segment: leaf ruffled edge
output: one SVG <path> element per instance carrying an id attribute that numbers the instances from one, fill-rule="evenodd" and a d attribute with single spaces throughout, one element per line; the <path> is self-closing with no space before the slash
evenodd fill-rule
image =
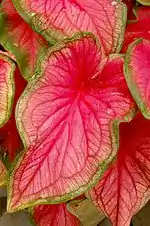
<path id="1" fill-rule="evenodd" d="M 127 112 L 123 119 L 113 120 L 110 124 L 110 129 L 112 144 L 112 152 L 108 158 L 107 158 L 103 164 L 100 164 L 97 173 L 94 177 L 90 182 L 89 184 L 84 186 L 79 189 L 60 197 L 56 197 L 55 199 L 36 200 L 27 204 L 21 206 L 17 208 L 12 210 L 13 209 L 9 208 L 12 194 L 12 187 L 11 187 L 13 175 L 13 171 L 14 167 L 18 165 L 19 162 L 23 159 L 25 152 L 20 153 L 16 158 L 13 163 L 12 166 L 9 171 L 9 178 L 8 195 L 8 199 L 7 208 L 8 212 L 14 212 L 18 210 L 24 209 L 28 207 L 31 207 L 35 205 L 44 204 L 57 204 L 61 202 L 67 202 L 67 201 L 76 197 L 80 195 L 85 191 L 92 188 L 100 179 L 103 174 L 106 170 L 111 161 L 114 157 L 115 156 L 119 146 L 119 124 L 122 122 L 128 122 L 134 117 L 135 111 L 135 107 L 134 109 L 133 105 L 129 112 Z M 51 53 L 58 51 L 63 47 L 69 42 L 77 40 L 88 35 L 92 36 L 96 41 L 98 41 L 97 40 L 94 35 L 88 32 L 84 33 L 77 33 L 71 38 L 69 38 L 59 43 L 50 49 Z M 28 92 L 28 91 L 37 80 L 41 77 L 36 74 L 36 76 L 32 78 L 29 82 L 27 87 L 21 96 L 21 97 L 25 96 Z M 24 132 L 20 126 L 17 122 L 17 127 L 19 131 L 21 137 L 25 148 L 26 149 L 27 147 L 24 136 Z M 16 117 L 17 119 L 17 114 L 19 107 L 19 102 L 18 100 L 18 105 L 16 109 Z M 39 59 L 43 60 L 45 54 Z M 117 56 L 117 54 L 112 54 L 111 57 L 116 56 Z M 99 47 L 99 42 L 97 42 L 97 46 Z M 40 73 L 40 68 L 39 70 L 39 75 Z"/>
<path id="2" fill-rule="evenodd" d="M 143 38 L 135 40 L 133 43 L 130 44 L 128 48 L 125 56 L 124 69 L 124 73 L 127 84 L 130 91 L 141 112 L 145 118 L 150 119 L 150 112 L 147 108 L 147 107 L 144 103 L 139 91 L 135 84 L 135 82 L 132 78 L 132 70 L 130 66 L 129 67 L 131 60 L 131 53 L 133 48 L 137 45 L 144 41 L 146 39 L 141 39 Z M 146 41 L 150 42 L 149 40 Z"/>
<path id="3" fill-rule="evenodd" d="M 8 78 L 7 79 L 7 88 L 8 86 L 7 95 L 7 106 L 5 118 L 1 121 L 0 122 L 0 127 L 2 127 L 9 119 L 10 118 L 13 106 L 15 91 L 14 77 L 14 73 L 16 68 L 15 64 L 6 54 L 2 54 L 2 52 L 0 52 L 0 61 L 1 59 L 5 61 L 9 64 L 11 68 L 11 73 L 10 71 L 9 76 L 7 73 Z"/>
<path id="4" fill-rule="evenodd" d="M 119 147 L 119 124 L 123 122 L 130 122 L 134 116 L 136 111 L 135 106 L 131 106 L 133 107 L 125 114 L 123 119 L 112 120 L 110 123 L 110 130 L 112 145 L 112 152 L 105 161 L 101 164 L 100 163 L 96 174 L 89 183 L 88 185 L 83 186 L 79 189 L 72 192 L 66 194 L 60 197 L 56 197 L 55 199 L 43 199 L 35 200 L 27 204 L 23 204 L 16 208 L 12 209 L 10 207 L 11 200 L 12 194 L 12 186 L 11 186 L 13 179 L 13 172 L 14 168 L 18 168 L 17 167 L 24 157 L 27 147 L 25 139 L 24 130 L 17 121 L 17 127 L 20 135 L 23 142 L 24 147 L 24 151 L 18 154 L 12 164 L 10 169 L 9 170 L 9 178 L 7 190 L 8 197 L 7 204 L 7 210 L 10 214 L 11 213 L 27 208 L 31 208 L 36 205 L 49 204 L 58 204 L 62 202 L 66 202 L 79 196 L 97 184 L 102 176 L 109 166 L 109 165 L 114 158 Z M 91 36 L 96 42 L 98 48 L 100 47 L 99 42 L 95 36 L 92 33 L 88 32 L 82 32 L 80 33 L 76 33 L 73 37 L 64 39 L 64 40 L 59 42 L 55 45 L 53 47 L 49 48 L 49 53 L 54 53 L 52 52 L 58 51 L 65 47 L 66 44 L 80 39 L 87 36 Z M 23 92 L 16 108 L 16 119 L 17 117 L 17 113 L 19 109 L 19 104 L 21 100 L 22 97 L 26 96 L 31 87 L 38 81 L 41 76 L 42 72 L 40 68 L 39 67 L 37 68 L 38 74 L 36 73 L 28 83 L 27 87 L 26 87 L 24 92 Z M 112 54 L 111 53 L 110 58 L 114 57 L 119 56 L 123 57 L 125 55 L 119 54 Z M 45 60 L 45 55 L 46 51 L 40 58 L 38 62 L 43 61 L 44 58 Z M 103 61 L 101 65 L 103 67 Z"/>
<path id="5" fill-rule="evenodd" d="M 120 30 L 120 34 L 119 34 L 117 39 L 114 39 L 114 41 L 115 45 L 112 48 L 112 52 L 109 54 L 114 53 L 118 53 L 120 52 L 123 45 L 123 43 L 125 31 L 127 19 L 127 10 L 128 12 L 127 5 L 121 0 L 115 0 L 118 5 L 119 3 L 121 8 L 122 6 L 122 13 L 120 16 L 120 17 L 115 25 L 114 29 L 113 34 L 118 31 L 118 27 Z M 57 41 L 49 37 L 49 33 L 51 32 L 51 28 L 49 32 L 44 32 L 43 30 L 36 26 L 35 25 L 32 21 L 31 17 L 29 14 L 31 13 L 28 13 L 24 12 L 23 7 L 20 5 L 18 0 L 12 0 L 13 3 L 20 16 L 29 24 L 30 24 L 31 28 L 36 32 L 42 36 L 52 45 L 53 45 L 57 44 Z M 58 42 L 63 40 L 66 39 L 71 38 L 71 37 L 62 35 L 64 36 L 63 37 L 60 41 L 59 39 Z M 116 7 L 116 15 L 120 8 L 118 7 Z M 60 34 L 62 33 L 58 30 L 58 31 Z M 99 38 L 97 35 L 97 39 L 99 40 Z M 85 32 L 87 31 L 83 31 L 80 33 Z M 71 36 L 73 37 L 74 35 Z M 77 30 L 76 32 L 78 32 Z M 88 32 L 90 32 L 89 30 Z M 112 1 L 113 3 L 113 0 Z"/>

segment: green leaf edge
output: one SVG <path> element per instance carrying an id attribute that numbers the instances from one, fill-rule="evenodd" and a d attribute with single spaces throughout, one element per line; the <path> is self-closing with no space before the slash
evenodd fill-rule
<path id="1" fill-rule="evenodd" d="M 21 74 L 27 82 L 28 81 L 30 80 L 32 76 L 30 75 L 34 74 L 34 70 L 33 72 L 30 67 L 28 67 L 27 59 L 26 55 L 27 56 L 26 52 L 21 51 L 21 49 L 12 44 L 12 38 L 10 37 L 8 37 L 8 33 L 5 24 L 5 15 L 4 13 L 0 11 L 0 32 L 1 30 L 0 38 L 0 42 L 3 47 L 8 51 L 9 51 L 14 55 L 15 55 L 17 63 L 19 67 Z M 38 61 L 38 59 L 43 52 L 46 51 L 47 48 L 48 47 L 43 45 L 42 49 L 40 50 L 36 61 Z M 5 1 L 6 0 L 3 0 L 1 4 Z M 36 66 L 36 64 L 34 67 L 35 70 Z"/>
<path id="2" fill-rule="evenodd" d="M 132 55 L 131 57 L 131 53 L 133 49 L 134 51 L 134 47 L 138 44 L 144 41 L 144 40 L 150 43 L 150 41 L 145 39 L 144 39 L 141 38 L 136 40 L 130 44 L 125 55 L 124 72 L 125 78 L 129 89 L 136 103 L 142 114 L 146 119 L 150 119 L 150 109 L 148 109 L 143 100 L 141 96 L 137 86 L 136 87 L 136 83 L 132 78 L 132 73 L 133 69 L 131 69 L 130 64 Z"/>
<path id="3" fill-rule="evenodd" d="M 150 6 L 150 2 L 146 2 L 143 0 L 137 0 L 139 3 L 145 6 Z"/>
<path id="4" fill-rule="evenodd" d="M 50 44 L 50 45 L 54 45 L 58 42 L 68 38 L 70 37 L 66 36 L 59 31 L 54 29 L 44 30 L 37 25 L 39 24 L 35 24 L 34 19 L 36 22 L 36 18 L 31 18 L 35 16 L 30 15 L 33 13 L 25 13 L 21 3 L 20 4 L 20 0 L 12 0 L 13 3 L 16 9 L 20 15 L 32 28 L 35 31 L 44 37 Z M 127 16 L 127 9 L 126 5 L 121 1 L 123 0 L 116 0 L 116 1 L 119 5 L 117 9 L 116 7 L 116 18 L 118 18 L 119 16 L 117 15 L 121 15 L 119 20 L 116 20 L 115 28 L 113 32 L 114 35 L 118 30 L 118 26 L 120 29 L 120 34 L 117 39 L 113 39 L 114 41 L 114 45 L 112 49 L 112 52 L 119 53 L 122 47 L 123 43 L 125 30 L 126 26 Z M 58 40 L 54 39 L 51 35 L 51 33 L 54 34 L 52 33 L 57 32 L 61 35 L 60 36 L 62 35 L 62 39 Z M 122 11 L 120 14 L 120 9 L 122 9 Z M 97 39 L 99 40 L 98 36 Z M 81 33 L 83 33 L 82 31 Z"/>
<path id="5" fill-rule="evenodd" d="M 120 52 L 123 45 L 125 31 L 127 19 L 127 6 L 120 0 L 116 0 L 116 1 L 122 8 L 121 20 L 117 21 L 115 22 L 117 22 L 113 33 L 115 34 L 118 29 L 119 26 L 120 30 L 120 34 L 116 40 L 114 39 L 116 44 L 116 46 L 115 44 L 112 50 L 112 52 L 117 53 L 119 53 Z M 116 8 L 116 15 L 118 15 L 121 13 L 117 12 L 117 11 L 121 10 L 118 8 L 120 7 Z M 120 24 L 121 22 L 121 26 Z M 117 16 L 116 17 L 117 19 Z"/>
<path id="6" fill-rule="evenodd" d="M 19 165 L 23 158 L 26 153 L 25 151 L 21 152 L 15 159 L 9 171 L 8 185 L 8 192 L 7 211 L 11 213 L 20 210 L 27 208 L 33 207 L 33 206 L 41 204 L 56 204 L 64 202 L 66 202 L 82 194 L 86 191 L 90 189 L 95 185 L 97 184 L 103 174 L 106 170 L 108 166 L 111 161 L 115 156 L 119 147 L 119 124 L 122 122 L 129 122 L 133 118 L 135 114 L 135 110 L 134 106 L 125 114 L 124 119 L 112 120 L 109 125 L 110 129 L 112 144 L 112 152 L 104 162 L 100 164 L 99 165 L 97 172 L 89 183 L 71 192 L 64 195 L 51 198 L 43 198 L 41 197 L 33 201 L 31 201 L 25 204 L 20 205 L 19 207 L 13 208 L 10 207 L 11 200 L 12 194 L 13 175 L 14 171 Z M 56 51 L 58 51 L 66 46 L 65 45 L 78 40 L 81 38 L 85 37 L 90 36 L 95 40 L 98 47 L 99 49 L 99 43 L 97 43 L 97 40 L 93 34 L 86 32 L 88 33 L 76 33 L 76 35 L 59 43 L 52 48 L 50 48 L 48 52 L 41 57 L 41 61 L 45 60 L 48 56 Z M 20 98 L 17 104 L 16 111 L 16 120 L 17 120 L 18 110 L 21 103 L 22 98 L 29 93 L 29 91 L 33 85 L 35 85 L 42 76 L 42 74 L 41 70 L 37 71 L 28 84 Z M 25 136 L 25 132 L 22 127 L 21 129 L 20 123 L 17 122 L 17 127 L 24 145 L 25 149 L 27 149 L 28 145 L 26 145 Z M 122 57 L 124 56 L 119 54 L 115 54 L 110 56 L 110 58 L 115 57 Z"/>
<path id="7" fill-rule="evenodd" d="M 4 56 L 1 52 L 0 55 L 0 59 L 2 59 L 7 62 L 10 66 L 11 67 L 11 71 L 9 75 L 7 73 L 8 82 L 7 99 L 7 104 L 6 113 L 4 117 L 3 116 L 3 120 L 0 121 L 0 128 L 5 124 L 6 124 L 9 119 L 10 118 L 13 106 L 14 96 L 15 92 L 14 75 L 15 70 L 16 68 L 15 64 L 10 58 L 5 55 Z"/>

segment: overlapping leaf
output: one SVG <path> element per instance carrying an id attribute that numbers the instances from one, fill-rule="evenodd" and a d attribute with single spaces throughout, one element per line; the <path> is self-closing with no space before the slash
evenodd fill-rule
<path id="1" fill-rule="evenodd" d="M 60 226 L 58 225 L 65 226 L 79 226 L 80 224 L 79 220 L 74 216 L 70 213 L 68 211 L 65 203 L 61 203 L 63 204 L 53 205 L 43 205 L 35 206 L 34 208 L 33 215 L 35 222 L 37 226 Z"/>
<path id="2" fill-rule="evenodd" d="M 18 64 L 24 77 L 27 79 L 31 78 L 33 73 L 36 66 L 37 60 L 40 54 L 47 45 L 47 43 L 40 35 L 33 31 L 30 27 L 20 16 L 14 7 L 11 0 L 3 0 L 0 11 L 1 15 L 0 17 L 1 27 L 0 41 L 5 48 L 15 55 Z"/>
<path id="3" fill-rule="evenodd" d="M 4 185 L 5 182 L 6 172 L 5 166 L 3 164 L 1 160 L 0 161 L 0 186 Z"/>
<path id="4" fill-rule="evenodd" d="M 99 208 L 104 211 L 111 221 L 113 226 L 130 226 L 131 217 L 150 199 L 150 121 L 146 120 L 141 114 L 137 114 L 137 115 L 129 124 L 127 123 L 120 124 L 120 146 L 117 158 L 113 164 L 108 169 L 105 173 L 99 184 L 94 187 L 89 193 L 95 205 Z"/>
<path id="5" fill-rule="evenodd" d="M 102 43 L 102 47 L 104 54 L 114 53 L 119 52 L 122 44 L 123 39 L 126 20 L 126 10 L 125 6 L 121 1 L 117 0 L 78 0 L 48 0 L 50 1 L 42 0 L 13 0 L 16 7 L 23 17 L 31 24 L 34 29 L 40 33 L 49 41 L 53 44 L 57 41 L 67 36 L 72 36 L 75 32 L 84 31 L 88 31 L 94 33 Z"/>
<path id="6" fill-rule="evenodd" d="M 125 52 L 130 44 L 138 38 L 142 38 L 149 39 L 150 41 L 150 8 L 148 7 L 138 7 L 136 10 L 136 15 L 137 19 L 133 21 L 128 24 L 126 29 L 125 32 L 125 37 L 122 52 Z"/>
<path id="7" fill-rule="evenodd" d="M 8 118 L 9 119 L 12 108 L 12 104 L 14 95 L 14 80 L 13 75 L 14 77 L 15 64 L 6 56 L 1 53 L 0 54 L 0 127 L 7 122 Z"/>
<path id="8" fill-rule="evenodd" d="M 137 103 L 137 104 L 141 111 L 144 116 L 149 119 L 150 117 L 150 66 L 150 41 L 141 39 L 140 40 L 136 40 L 129 48 L 126 55 L 125 66 L 125 75 L 128 85 L 133 96 Z"/>
<path id="9" fill-rule="evenodd" d="M 11 173 L 8 206 L 8 210 L 12 211 L 34 205 L 47 202 L 56 203 L 72 198 L 82 193 L 97 182 L 105 167 L 112 157 L 116 154 L 117 130 L 117 123 L 112 128 L 112 121 L 121 120 L 129 120 L 134 108 L 134 104 L 124 79 L 123 72 L 123 60 L 122 56 L 115 55 L 106 59 L 100 67 L 101 58 L 100 49 L 92 35 L 79 36 L 56 47 L 41 58 L 40 66 L 41 70 L 36 80 L 30 82 L 25 92 L 18 103 L 16 118 L 21 135 L 27 150 L 19 160 L 17 159 Z M 115 126 L 115 135 L 113 130 Z"/>

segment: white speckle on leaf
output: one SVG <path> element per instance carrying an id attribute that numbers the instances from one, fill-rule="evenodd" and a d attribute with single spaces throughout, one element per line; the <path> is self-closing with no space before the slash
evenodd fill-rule
<path id="1" fill-rule="evenodd" d="M 112 1 L 111 4 L 111 5 L 116 6 L 117 4 L 117 2 L 116 1 Z"/>

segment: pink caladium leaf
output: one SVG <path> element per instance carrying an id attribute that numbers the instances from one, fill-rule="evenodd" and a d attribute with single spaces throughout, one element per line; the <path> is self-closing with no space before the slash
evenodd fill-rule
<path id="1" fill-rule="evenodd" d="M 12 104 L 14 97 L 14 75 L 15 65 L 7 56 L 0 53 L 0 127 L 2 127 L 8 120 L 9 119 L 12 108 Z"/>
<path id="2" fill-rule="evenodd" d="M 140 39 L 138 40 L 137 40 L 129 46 L 125 59 L 125 68 L 124 68 L 126 80 L 128 84 L 128 86 L 137 104 L 143 115 L 148 119 L 150 119 L 150 75 L 149 77 L 150 71 L 150 56 L 149 58 L 150 52 L 150 40 L 146 40 Z"/>
<path id="3" fill-rule="evenodd" d="M 107 58 L 100 66 L 101 58 L 101 54 L 100 47 L 92 35 L 84 34 L 79 34 L 72 39 L 59 44 L 42 56 L 39 63 L 39 73 L 34 80 L 30 81 L 26 90 L 18 102 L 16 118 L 19 130 L 25 145 L 26 152 L 15 162 L 11 173 L 8 206 L 8 211 L 12 211 L 36 204 L 51 203 L 57 203 L 71 199 L 81 194 L 96 183 L 108 163 L 116 153 L 118 120 L 130 120 L 134 110 L 134 103 L 127 87 L 123 73 L 123 66 L 124 60 L 122 55 L 114 55 Z"/>
<path id="4" fill-rule="evenodd" d="M 22 74 L 27 80 L 31 78 L 33 74 L 34 70 L 36 66 L 37 60 L 41 52 L 47 47 L 47 43 L 40 35 L 33 31 L 30 27 L 21 17 L 16 10 L 11 0 L 3 0 L 1 6 L 0 12 L 1 14 L 0 18 L 1 24 L 1 29 L 0 40 L 1 44 L 15 56 L 18 64 L 21 70 Z"/>
<path id="5" fill-rule="evenodd" d="M 53 205 L 39 205 L 34 207 L 33 214 L 33 218 L 37 226 L 60 226 L 58 225 L 65 226 L 80 226 L 80 221 L 73 215 L 67 210 L 65 202 L 61 204 Z"/>
<path id="6" fill-rule="evenodd" d="M 14 4 L 25 20 L 31 23 L 32 27 L 46 38 L 49 42 L 53 44 L 65 37 L 72 36 L 76 32 L 91 32 L 98 37 L 99 40 L 101 41 L 103 53 L 107 55 L 110 53 L 114 53 L 119 52 L 121 47 L 124 35 L 124 31 L 126 23 L 126 8 L 124 4 L 119 0 L 80 0 L 48 0 L 50 1 L 42 0 L 13 0 Z"/>
<path id="7" fill-rule="evenodd" d="M 3 186 L 5 183 L 6 171 L 7 173 L 6 169 L 1 160 L 0 161 L 0 186 Z"/>
<path id="8" fill-rule="evenodd" d="M 132 217 L 150 198 L 150 121 L 146 120 L 139 112 L 134 119 L 129 123 L 120 123 L 120 147 L 115 162 L 108 168 L 103 177 L 100 181 L 93 189 L 88 192 L 90 196 L 96 206 L 105 212 L 105 214 L 109 217 L 111 221 L 113 226 L 129 226 Z"/>
<path id="9" fill-rule="evenodd" d="M 148 7 L 138 7 L 135 12 L 137 18 L 138 19 L 134 20 L 128 24 L 126 29 L 125 32 L 125 37 L 123 46 L 122 51 L 122 52 L 126 52 L 127 49 L 129 45 L 130 44 L 138 38 L 142 38 L 149 39 L 150 41 L 150 8 Z"/>

